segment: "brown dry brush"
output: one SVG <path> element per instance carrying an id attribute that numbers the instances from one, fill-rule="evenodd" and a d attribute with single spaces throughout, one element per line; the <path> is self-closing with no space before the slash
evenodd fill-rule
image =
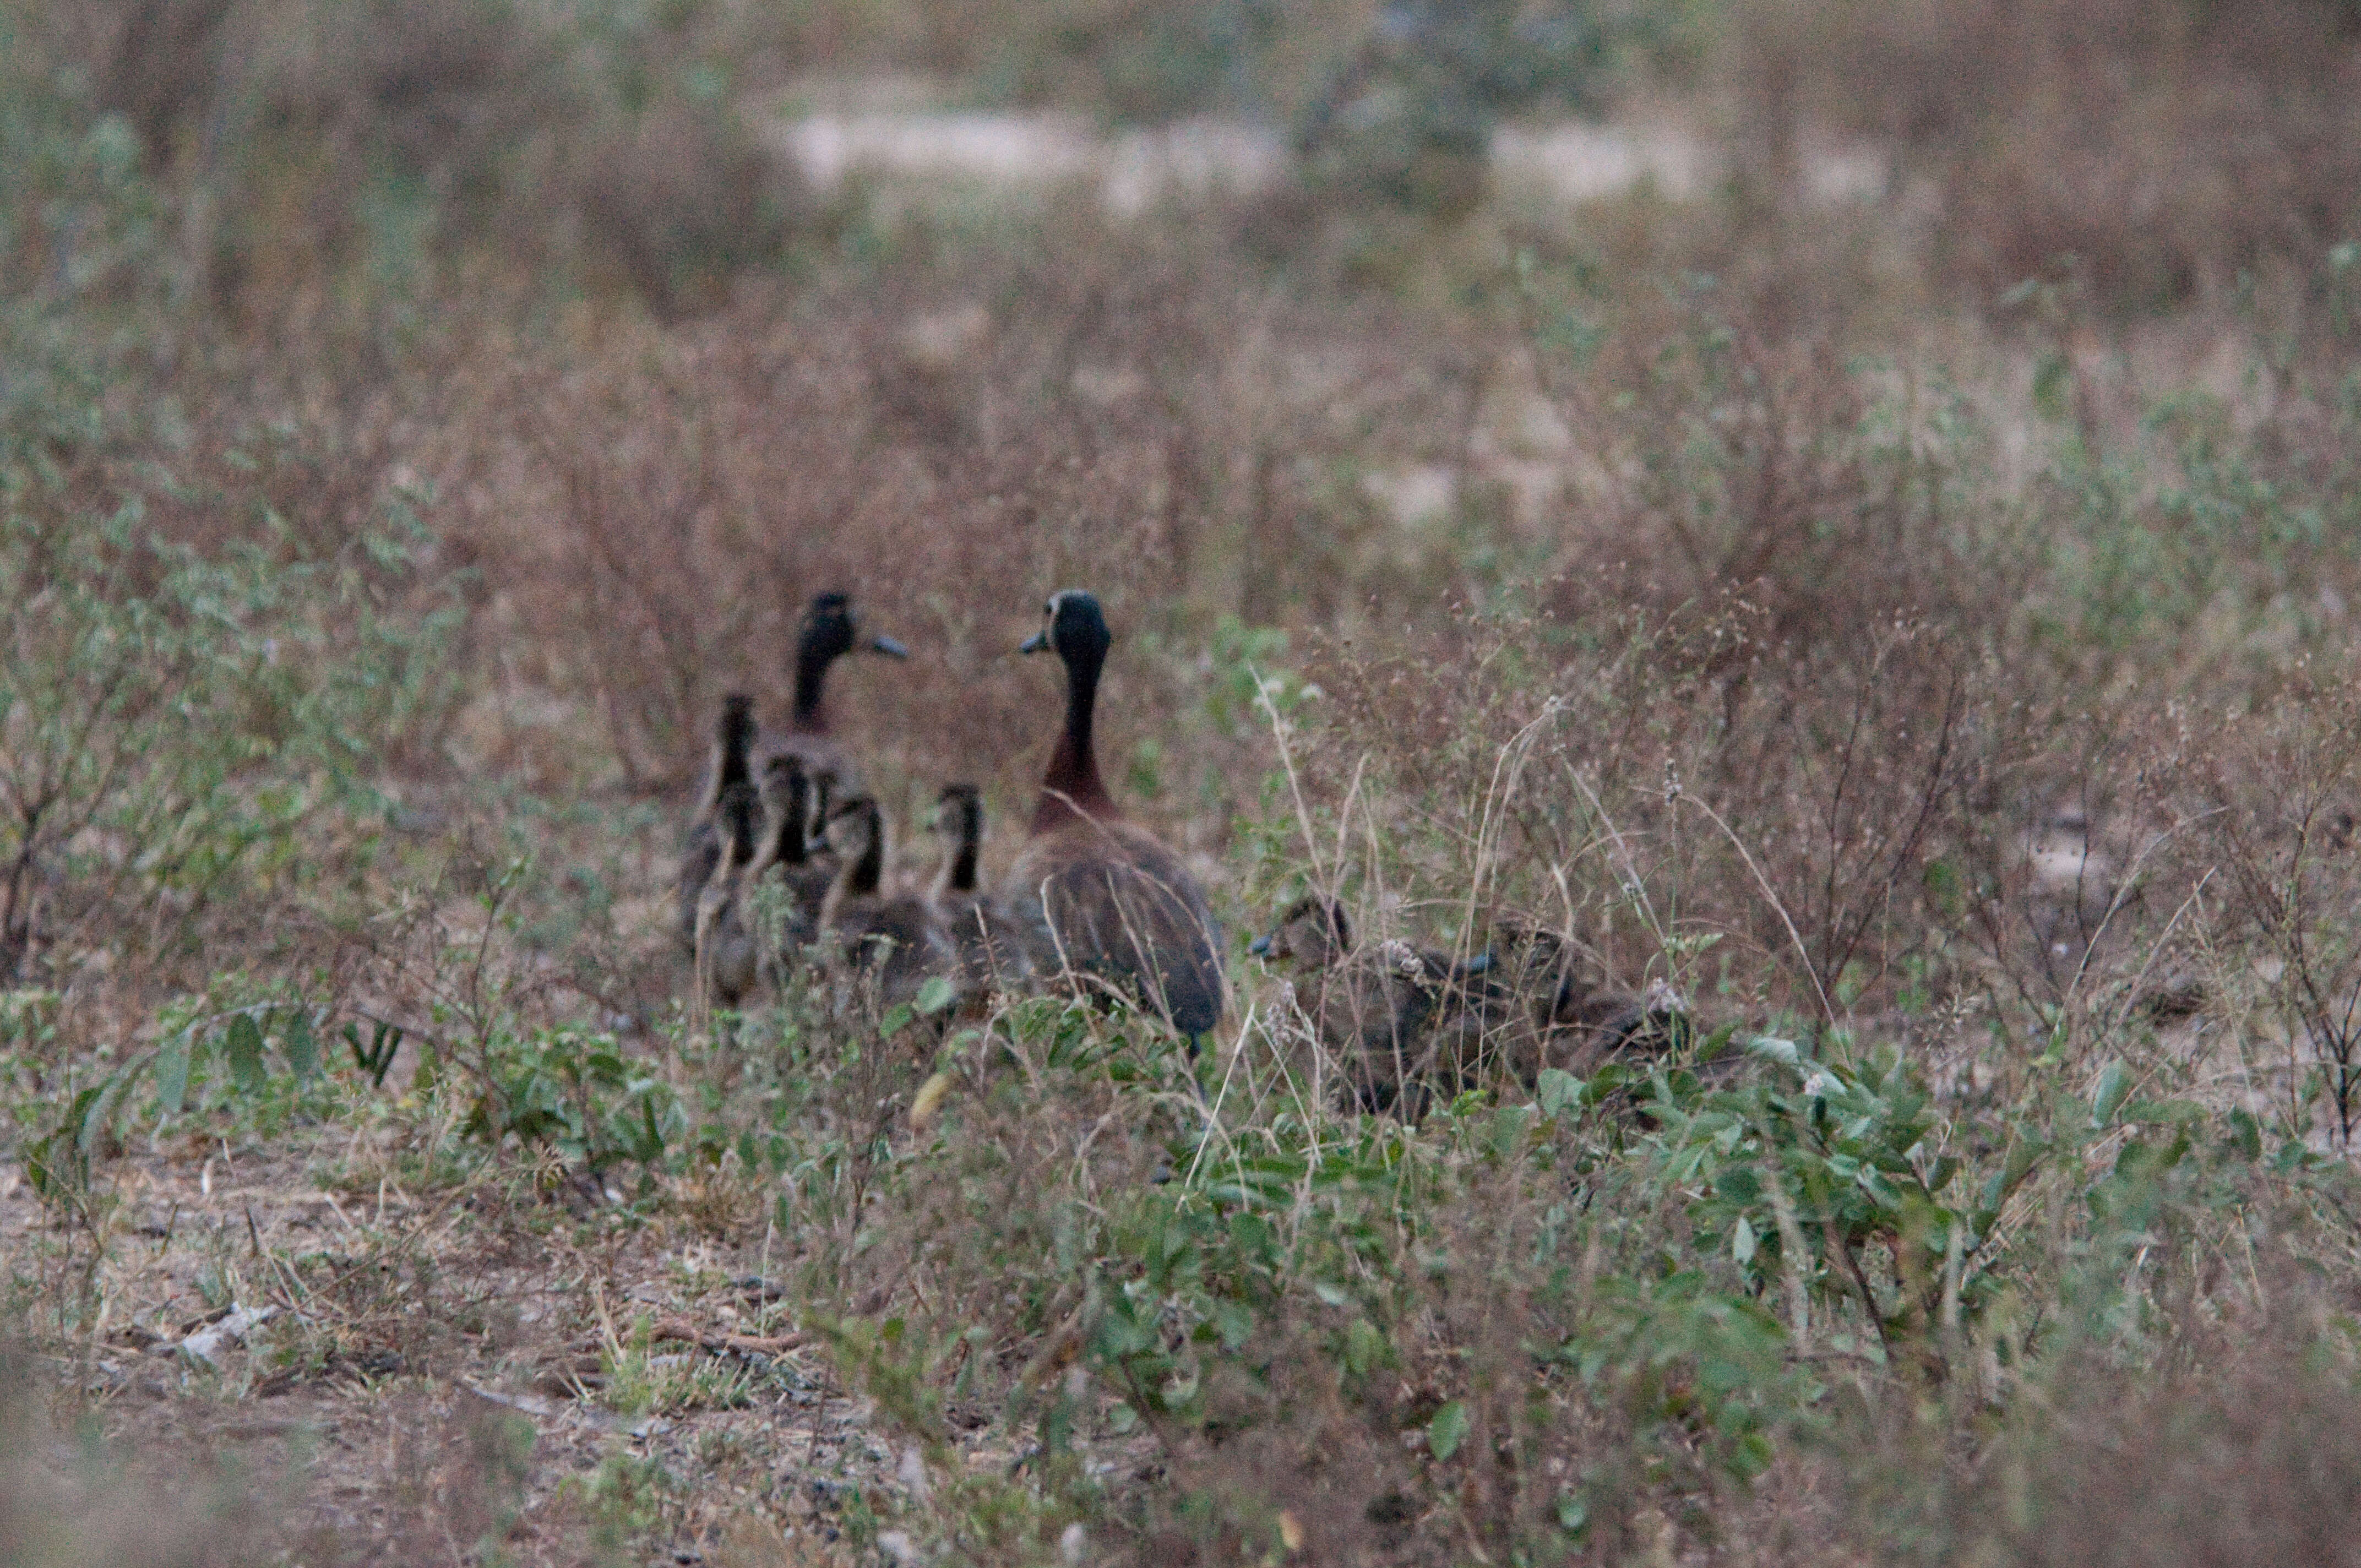
<path id="1" fill-rule="evenodd" d="M 1543 622 L 1469 626 L 1472 647 L 1314 665 L 1335 701 L 1305 766 L 1323 807 L 1337 812 L 1354 790 L 1384 836 L 1366 844 L 1356 828 L 1341 840 L 1371 885 L 1410 896 L 1412 915 L 1455 929 L 1471 916 L 1453 905 L 1473 895 L 1477 943 L 1495 921 L 1532 922 L 1576 938 L 1628 984 L 1643 981 L 1707 936 L 1736 945 L 1681 981 L 1800 966 L 1789 1001 L 1806 1019 L 1829 1024 L 1829 1005 L 1886 1009 L 1903 971 L 1925 955 L 1931 904 L 1954 896 L 1949 868 L 1930 884 L 1930 868 L 1958 858 L 1978 779 L 2006 761 L 1986 671 L 1957 668 L 1927 629 L 1901 624 L 1864 666 L 1850 669 L 1836 655 L 1745 654 L 1751 615 L 1651 630 L 1634 616 L 1596 648 Z M 1479 844 L 1471 826 L 1498 809 L 1508 830 Z M 1512 777 L 1501 762 L 1523 744 L 1527 756 Z"/>
<path id="2" fill-rule="evenodd" d="M 1733 63 L 1752 142 L 1793 155 L 1801 129 L 1853 129 L 1888 138 L 1902 149 L 1901 178 L 1930 181 L 1943 193 L 1926 246 L 1933 269 L 1947 284 L 1988 301 L 2021 280 L 2065 271 L 2081 279 L 2104 315 L 2119 323 L 2163 308 L 2224 300 L 2245 272 L 2269 275 L 2292 257 L 2318 254 L 2351 232 L 2357 174 L 2348 113 L 2361 69 L 2361 27 L 2336 0 L 2280 0 L 2199 15 L 2151 0 L 2002 6 L 1984 0 L 1940 0 L 1867 17 L 1784 7 L 1758 7 L 1741 18 Z"/>
<path id="3" fill-rule="evenodd" d="M 199 1434 L 148 1428 L 138 1412 L 85 1409 L 70 1426 L 42 1406 L 24 1353 L 13 1346 L 0 1370 L 7 1380 L 0 1410 L 0 1534 L 12 1563 L 29 1568 L 89 1568 L 122 1563 L 191 1568 L 287 1559 L 333 1565 L 449 1559 L 488 1549 L 511 1561 L 568 1565 L 607 1561 L 582 1510 L 545 1509 L 525 1521 L 533 1432 L 521 1416 L 466 1395 L 445 1404 L 407 1393 L 390 1398 L 373 1414 L 382 1427 L 338 1477 L 332 1499 L 304 1494 L 324 1463 L 285 1436 Z"/>
<path id="4" fill-rule="evenodd" d="M 470 655 L 598 712 L 631 790 L 681 784 L 719 690 L 746 685 L 777 702 L 787 685 L 795 620 L 814 590 L 850 587 L 866 616 L 918 649 L 922 662 L 890 680 L 851 665 L 831 690 L 847 729 L 878 737 L 878 760 L 891 774 L 950 755 L 1003 806 L 1021 794 L 1041 696 L 1009 652 L 1028 609 L 1056 587 L 1087 581 L 1126 624 L 1108 705 L 1115 756 L 1146 738 L 1133 713 L 1200 696 L 1202 675 L 1161 661 L 1126 667 L 1124 655 L 1273 582 L 1252 567 L 1233 581 L 1237 549 L 1278 563 L 1322 534 L 1327 514 L 1308 499 L 1279 500 L 1278 480 L 1237 483 L 1251 421 L 1224 406 L 1233 381 L 1266 373 L 1216 342 L 1216 316 L 1244 285 L 1191 275 L 1186 260 L 1131 258 L 1128 248 L 1071 277 L 1014 263 L 952 291 L 928 272 L 780 306 L 771 296 L 664 335 L 618 324 L 610 343 L 577 355 L 499 354 L 454 366 L 437 438 L 421 463 L 445 500 L 437 520 L 449 549 L 476 571 L 500 637 Z M 1235 752 L 1172 786 L 1193 795 Z"/>
<path id="5" fill-rule="evenodd" d="M 535 784 L 561 789 L 615 769 L 631 795 L 682 784 L 718 692 L 741 684 L 782 699 L 794 619 L 812 590 L 848 586 L 878 626 L 941 652 L 912 677 L 848 669 L 832 696 L 890 773 L 958 765 L 1016 799 L 1052 697 L 1006 651 L 1045 590 L 1087 580 L 1135 627 L 1109 684 L 1109 755 L 1196 722 L 1208 676 L 1150 645 L 1218 615 L 1336 630 L 1306 661 L 1327 696 L 1304 714 L 1295 756 L 1320 849 L 1271 850 L 1247 888 L 1326 875 L 1377 916 L 1362 928 L 1478 948 L 1521 925 L 1560 932 L 1621 982 L 1675 979 L 1715 1024 L 1789 1018 L 1912 1038 L 1933 999 L 1980 996 L 2002 1037 L 2116 1046 L 2165 943 L 2190 934 L 2277 963 L 2268 996 L 2323 1070 L 2341 1133 L 2349 1131 L 2357 962 L 2346 939 L 2350 700 L 2315 693 L 2221 733 L 2110 691 L 2026 630 L 2045 557 L 2024 540 L 2047 514 L 1996 504 L 1982 447 L 1927 440 L 1939 412 L 1764 314 L 1638 329 L 1555 389 L 1606 478 L 1504 546 L 1553 563 L 1532 614 L 1483 569 L 1397 531 L 1358 483 L 1376 457 L 1473 470 L 1471 428 L 1498 342 L 1370 304 L 1311 308 L 1170 236 L 1123 238 L 1064 210 L 1045 220 L 1054 267 L 1013 251 L 980 261 L 919 229 L 878 273 L 793 294 L 771 282 L 714 291 L 657 248 L 630 251 L 631 214 L 598 217 L 665 321 L 587 311 L 552 341 L 519 344 L 488 307 L 312 398 L 257 379 L 199 427 L 198 492 L 156 509 L 168 532 L 227 543 L 229 451 L 270 411 L 302 406 L 329 432 L 259 484 L 302 552 L 342 552 L 397 467 L 423 475 L 444 560 L 472 571 L 475 615 L 456 660 L 474 691 L 549 693 L 604 724 L 605 745 L 560 744 Z M 1513 1168 L 1436 1220 L 1453 1272 L 1406 1271 L 1394 1365 L 1340 1369 L 1332 1306 L 1292 1301 L 1271 1325 L 1269 1376 L 1222 1387 L 1203 1432 L 1149 1435 L 1159 1468 L 1135 1482 L 1211 1510 L 1144 1506 L 1138 1555 L 1259 1558 L 1291 1512 L 1321 1561 L 1497 1559 L 1554 1518 L 1565 1475 L 1603 1477 L 1591 1555 L 1642 1559 L 1760 1504 L 1714 1479 L 1692 1445 L 1635 1438 L 1646 1412 L 1695 1397 L 1678 1370 L 1600 1392 L 1530 1373 L 1529 1345 L 1561 1341 L 1592 1303 L 1551 1292 L 1535 1233 L 1566 1191 Z M 903 1315 L 939 1353 L 944 1422 L 1050 1405 L 1079 1358 L 1089 1310 L 1071 1251 L 1101 1213 L 1146 1188 L 1192 1112 L 1184 1100 L 1027 1058 L 961 1061 L 965 1095 L 928 1182 L 896 1183 L 895 1146 L 924 1062 L 871 1050 L 818 1091 L 811 1124 L 841 1146 L 798 1253 L 811 1299 L 845 1319 Z M 409 912 L 340 948 L 340 992 L 413 1029 L 438 1004 L 457 1025 L 445 1056 L 492 1086 L 489 1030 L 653 1009 L 662 976 L 598 984 L 613 931 L 552 947 L 440 927 L 441 912 L 494 886 L 514 840 L 472 845 Z M 2112 1422 L 2238 1444 L 2290 1520 L 2334 1506 L 2334 1481 L 2308 1491 L 2272 1401 L 2338 1431 L 2273 1348 L 2217 1403 L 2190 1376 L 2110 1396 L 2101 1367 L 2059 1374 L 2066 1424 L 2028 1437 L 2027 1485 L 2138 1497 L 2188 1463 Z M 351 148 L 328 137 L 326 164 L 291 174 L 285 230 L 252 235 L 217 286 L 255 307 L 292 278 L 278 343 L 342 342 L 320 283 L 354 242 L 340 218 L 310 213 Z M 1253 739 L 1210 737 L 1164 785 L 1208 847 L 1268 755 Z M 417 61 L 362 51 L 357 84 L 306 100 L 298 126 L 366 121 L 386 82 L 415 74 L 432 118 L 446 68 L 431 32 Z M 2211 265 L 2192 219 L 2158 262 L 2125 236 L 2091 265 L 2102 300 Z M 1957 1431 L 1986 1419 L 1967 1411 L 1923 1455 L 1968 1519 L 2012 1496 Z M 2289 396 L 2269 472 L 2333 488 L 2350 468 Z M 2015 210 L 1976 278 L 2039 265 L 2055 218 Z M 1826 1489 L 1795 1505 L 1814 1520 L 1890 1431 L 1843 1431 Z M 1470 1435 L 1448 1460 L 1405 1448 L 1400 1436 L 1458 1400 Z M 439 727 L 423 722 L 388 763 L 447 784 Z M 344 1281 L 357 1336 L 388 1332 L 371 1273 Z M 608 127 L 664 164 L 681 124 Z M 120 87 L 173 123 L 185 89 Z M 460 167 L 478 154 L 423 144 L 402 157 Z M 2326 559 L 2297 563 L 2297 588 L 2341 581 Z M 479 753 L 495 769 L 524 754 L 513 732 Z M 206 960 L 239 956 L 247 930 L 225 927 Z M 2236 1354 L 2188 1328 L 2191 1356 Z"/>
<path id="6" fill-rule="evenodd" d="M 2310 1249 L 2346 1250 L 2267 1190 L 2241 1195 L 2287 1223 L 2294 1244 L 2272 1243 L 2235 1269 L 2214 1255 L 2215 1240 L 2173 1232 L 2154 1239 L 2143 1324 L 2162 1343 L 2146 1365 L 2127 1365 L 2118 1346 L 2086 1338 L 2054 1346 L 2005 1403 L 1991 1403 L 1956 1385 L 1935 1398 L 1834 1398 L 1828 1425 L 1800 1468 L 1815 1475 L 1823 1537 L 1872 1561 L 1936 1563 L 2353 1562 L 2356 1554 L 2339 1520 L 2359 1476 L 2350 1407 L 2351 1345 L 2320 1328 L 2350 1298 L 2350 1278 L 2321 1270 Z M 1740 1502 L 1737 1529 L 1761 1539 L 1778 1524 Z"/>
<path id="7" fill-rule="evenodd" d="M 2356 860 L 2356 812 L 2361 799 L 2361 707 L 2350 680 L 2323 681 L 2231 724 L 2205 773 L 2208 846 L 2220 870 L 2219 906 L 2226 941 L 2256 952 L 2256 970 L 2290 1043 L 2309 1057 L 2317 1080 L 2290 1084 L 2290 1120 L 2300 1123 L 2316 1083 L 2335 1144 L 2349 1146 L 2361 1099 L 2361 948 L 2352 934 L 2353 913 L 2361 901 L 2361 861 Z"/>

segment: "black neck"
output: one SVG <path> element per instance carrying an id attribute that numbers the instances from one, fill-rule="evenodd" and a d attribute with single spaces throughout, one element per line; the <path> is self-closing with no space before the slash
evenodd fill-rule
<path id="1" fill-rule="evenodd" d="M 734 713 L 726 717 L 715 743 L 707 793 L 699 807 L 700 811 L 718 810 L 732 789 L 751 786 L 749 762 L 753 729 L 751 721 Z"/>
<path id="2" fill-rule="evenodd" d="M 1093 731 L 1095 696 L 1104 658 L 1104 648 L 1083 648 L 1067 659 L 1069 695 L 1064 731 L 1044 778 L 1045 791 L 1033 825 L 1037 830 L 1066 818 L 1081 805 L 1103 813 L 1112 806 L 1095 763 Z"/>
<path id="3" fill-rule="evenodd" d="M 975 798 L 954 799 L 950 807 L 958 813 L 952 823 L 954 832 L 939 879 L 940 891 L 946 894 L 964 895 L 975 893 L 978 883 L 978 867 L 982 832 L 982 806 Z"/>
<path id="4" fill-rule="evenodd" d="M 797 730 L 814 732 L 825 729 L 824 685 L 829 669 L 839 651 L 808 637 L 800 641 L 798 647 L 792 725 Z"/>
<path id="5" fill-rule="evenodd" d="M 724 791 L 720 802 L 720 814 L 727 839 L 728 865 L 742 865 L 752 858 L 754 847 L 754 796 L 741 784 Z"/>
<path id="6" fill-rule="evenodd" d="M 774 829 L 775 860 L 782 864 L 797 865 L 804 863 L 807 858 L 807 820 L 808 806 L 808 784 L 803 776 L 796 775 L 780 801 L 779 820 Z"/>
<path id="7" fill-rule="evenodd" d="M 881 885 L 884 847 L 882 819 L 873 811 L 866 817 L 866 842 L 860 857 L 849 870 L 848 891 L 856 895 L 873 895 Z"/>

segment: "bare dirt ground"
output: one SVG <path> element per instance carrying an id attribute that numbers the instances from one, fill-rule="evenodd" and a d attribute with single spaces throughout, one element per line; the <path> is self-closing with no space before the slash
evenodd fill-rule
<path id="1" fill-rule="evenodd" d="M 106 1316 L 91 1361 L 53 1370 L 90 1397 L 82 1436 L 115 1442 L 179 1493 L 195 1477 L 249 1478 L 295 1537 L 336 1541 L 337 1561 L 374 1560 L 438 1533 L 466 1543 L 490 1530 L 523 1561 L 569 1561 L 582 1547 L 607 1473 L 697 1476 L 697 1489 L 673 1497 L 653 1484 L 644 1507 L 660 1510 L 675 1562 L 696 1562 L 732 1533 L 800 1541 L 811 1561 L 827 1561 L 847 1495 L 895 1487 L 901 1456 L 871 1434 L 867 1410 L 835 1387 L 780 1314 L 761 1270 L 775 1258 L 760 1226 L 745 1242 L 640 1222 L 627 1206 L 575 1186 L 541 1197 L 478 1181 L 420 1201 L 390 1181 L 337 1180 L 346 1149 L 296 1135 L 264 1148 L 192 1146 L 127 1161 L 105 1229 L 105 1260 L 90 1271 L 90 1238 L 65 1236 L 13 1169 L 0 1179 L 0 1223 L 22 1267 L 91 1272 Z M 207 1345 L 232 1309 L 268 1315 L 237 1341 Z M 51 1468 L 71 1475 L 75 1444 L 58 1437 Z M 970 1463 L 1006 1465 L 1015 1456 L 977 1446 Z"/>

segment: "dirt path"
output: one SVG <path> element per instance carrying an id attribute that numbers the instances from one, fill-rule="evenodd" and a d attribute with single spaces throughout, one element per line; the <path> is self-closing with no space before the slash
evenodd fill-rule
<path id="1" fill-rule="evenodd" d="M 318 1562 L 406 1560 L 425 1541 L 502 1537 L 519 1563 L 572 1563 L 602 1528 L 624 1521 L 692 1563 L 734 1536 L 800 1541 L 807 1561 L 829 1563 L 848 1533 L 847 1508 L 872 1521 L 912 1478 L 864 1402 L 845 1396 L 757 1270 L 780 1259 L 571 1189 L 538 1193 L 517 1169 L 413 1194 L 386 1173 L 367 1180 L 340 1135 L 312 1148 L 175 1148 L 126 1160 L 88 1224 L 61 1224 L 12 1168 L 0 1179 L 0 1254 L 20 1286 L 40 1281 L 45 1303 L 81 1299 L 99 1315 L 95 1339 L 35 1321 L 34 1359 L 58 1391 L 31 1487 L 50 1497 L 87 1548 L 151 1557 L 230 1508 L 271 1543 L 334 1543 Z M 136 1508 L 76 1458 L 98 1436 L 160 1502 Z M 1006 1464 L 1012 1456 L 979 1449 L 969 1463 Z"/>

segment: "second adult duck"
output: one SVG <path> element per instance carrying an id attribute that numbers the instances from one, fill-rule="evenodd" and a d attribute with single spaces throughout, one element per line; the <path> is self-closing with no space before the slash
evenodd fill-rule
<path id="1" fill-rule="evenodd" d="M 1045 606 L 1043 630 L 1021 646 L 1024 652 L 1055 650 L 1066 668 L 1068 689 L 1065 726 L 1046 773 L 1027 843 L 1004 884 L 1003 904 L 1020 923 L 1036 971 L 1045 976 L 1064 972 L 1131 995 L 1196 1042 L 1217 1025 L 1224 1004 L 1216 927 L 1202 887 L 1173 851 L 1148 829 L 1127 821 L 1101 780 L 1094 755 L 1093 728 L 1098 683 L 1112 638 L 1097 599 L 1084 591 L 1068 590 L 1054 595 Z"/>
<path id="2" fill-rule="evenodd" d="M 764 759 L 785 753 L 795 755 L 808 778 L 830 784 L 840 795 L 858 793 L 862 786 L 859 770 L 833 734 L 825 697 L 826 674 L 836 659 L 852 652 L 870 652 L 898 659 L 907 658 L 907 651 L 891 636 L 863 633 L 847 594 L 826 591 L 814 597 L 798 630 L 793 705 L 785 732 L 767 738 L 760 751 Z"/>

